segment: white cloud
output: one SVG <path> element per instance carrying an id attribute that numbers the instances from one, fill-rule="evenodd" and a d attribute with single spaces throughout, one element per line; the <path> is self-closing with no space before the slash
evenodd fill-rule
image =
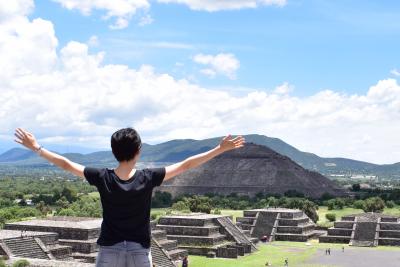
<path id="1" fill-rule="evenodd" d="M 238 59 L 232 54 L 221 53 L 214 56 L 212 55 L 198 54 L 194 56 L 193 61 L 199 64 L 205 65 L 208 67 L 201 70 L 201 73 L 214 78 L 217 74 L 221 74 L 227 76 L 228 78 L 233 80 L 236 79 L 236 71 L 240 68 L 240 63 Z"/>
<path id="2" fill-rule="evenodd" d="M 286 5 L 287 0 L 216 0 L 158 0 L 158 2 L 163 3 L 175 3 L 188 5 L 190 9 L 195 10 L 202 10 L 210 12 L 225 10 L 234 10 L 246 8 L 256 8 L 260 6 L 282 6 Z"/>
<path id="3" fill-rule="evenodd" d="M 276 88 L 274 91 L 274 93 L 278 94 L 282 94 L 283 95 L 288 94 L 293 91 L 294 87 L 288 83 L 286 82 Z"/>
<path id="4" fill-rule="evenodd" d="M 396 69 L 393 69 L 393 71 L 392 69 L 390 73 L 395 76 L 400 76 L 400 71 Z"/>
<path id="5" fill-rule="evenodd" d="M 91 14 L 93 10 L 101 10 L 107 12 L 103 18 L 107 20 L 111 18 L 115 18 L 114 23 L 110 25 L 110 29 L 122 29 L 127 27 L 132 16 L 136 14 L 140 9 L 145 11 L 150 8 L 150 4 L 148 0 L 114 0 L 110 1 L 100 0 L 52 0 L 59 3 L 64 7 L 70 10 L 74 9 L 79 10 L 82 14 L 87 16 Z"/>
<path id="6" fill-rule="evenodd" d="M 92 35 L 87 42 L 87 45 L 91 47 L 97 47 L 99 44 L 99 40 L 97 36 L 96 35 Z"/>
<path id="7" fill-rule="evenodd" d="M 146 15 L 141 17 L 138 24 L 141 26 L 144 26 L 150 24 L 154 22 L 154 20 L 151 15 L 147 14 Z"/>
<path id="8" fill-rule="evenodd" d="M 0 22 L 10 18 L 11 17 L 18 15 L 28 15 L 33 10 L 34 6 L 34 4 L 33 0 L 14 0 L 12 1 L 0 1 Z"/>
<path id="9" fill-rule="evenodd" d="M 86 43 L 70 42 L 59 50 L 52 22 L 40 19 L 29 20 L 22 12 L 0 23 L 0 118 L 1 124 L 0 137 L 12 136 L 14 128 L 21 126 L 31 130 L 44 142 L 60 142 L 64 144 L 108 148 L 110 134 L 120 127 L 133 126 L 137 128 L 146 142 L 158 142 L 179 138 L 204 138 L 224 135 L 228 133 L 237 134 L 255 133 L 278 137 L 302 150 L 309 151 L 325 156 L 339 156 L 383 163 L 399 161 L 400 144 L 398 140 L 400 113 L 400 86 L 395 79 L 385 79 L 378 82 L 363 95 L 349 95 L 327 90 L 305 97 L 297 97 L 290 94 L 289 85 L 285 83 L 268 93 L 264 90 L 256 89 L 236 96 L 228 90 L 208 89 L 186 80 L 178 80 L 168 74 L 157 73 L 151 66 L 143 66 L 138 69 L 132 69 L 124 65 L 103 63 L 104 53 L 90 54 Z M 207 57 L 198 60 L 207 63 Z"/>

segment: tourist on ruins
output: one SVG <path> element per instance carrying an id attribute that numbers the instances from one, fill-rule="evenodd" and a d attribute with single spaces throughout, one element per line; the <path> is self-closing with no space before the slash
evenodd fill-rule
<path id="1" fill-rule="evenodd" d="M 183 260 L 182 261 L 182 267 L 188 267 L 188 262 L 189 264 L 188 257 L 189 256 L 184 256 Z"/>
<path id="2" fill-rule="evenodd" d="M 111 137 L 111 144 L 112 152 L 119 164 L 114 169 L 86 167 L 48 150 L 39 145 L 33 134 L 18 127 L 15 132 L 16 142 L 23 145 L 55 165 L 77 176 L 84 178 L 92 185 L 96 186 L 100 194 L 103 212 L 103 218 L 100 236 L 97 241 L 100 249 L 96 261 L 96 267 L 109 266 L 152 267 L 152 262 L 150 248 L 150 212 L 153 187 L 160 186 L 162 182 L 186 171 L 201 165 L 218 155 L 230 150 L 239 148 L 244 145 L 244 138 L 240 136 L 233 138 L 228 134 L 216 147 L 206 152 L 188 158 L 180 162 L 161 168 L 154 168 L 136 169 L 135 165 L 139 159 L 142 143 L 139 135 L 133 128 L 126 128 L 116 131 Z"/>

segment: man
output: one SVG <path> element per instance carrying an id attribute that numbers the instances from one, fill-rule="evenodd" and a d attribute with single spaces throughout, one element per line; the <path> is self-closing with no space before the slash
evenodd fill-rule
<path id="1" fill-rule="evenodd" d="M 244 143 L 244 138 L 240 136 L 233 138 L 229 135 L 222 139 L 219 145 L 208 151 L 188 158 L 175 164 L 161 168 L 149 168 L 138 170 L 135 167 L 140 155 L 142 142 L 139 135 L 133 128 L 126 128 L 116 131 L 111 138 L 111 146 L 113 154 L 118 162 L 116 169 L 86 167 L 48 150 L 39 145 L 33 134 L 21 128 L 15 130 L 16 142 L 28 148 L 55 165 L 77 176 L 84 178 L 92 185 L 96 186 L 100 194 L 103 211 L 103 218 L 100 236 L 97 242 L 100 247 L 96 263 L 96 267 L 117 267 L 121 266 L 144 267 L 152 266 L 150 247 L 150 212 L 153 187 L 160 186 L 162 182 L 193 168 L 197 167 L 224 152 L 242 147 Z"/>

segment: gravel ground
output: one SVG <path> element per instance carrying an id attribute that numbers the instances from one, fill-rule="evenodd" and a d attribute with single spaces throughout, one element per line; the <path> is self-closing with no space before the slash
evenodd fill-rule
<path id="1" fill-rule="evenodd" d="M 314 257 L 307 262 L 310 264 L 314 264 L 334 266 L 341 267 L 400 267 L 400 251 L 396 250 L 381 250 L 374 248 L 357 248 L 354 247 L 350 248 L 346 248 L 344 252 L 339 248 L 331 249 L 331 255 L 325 255 L 325 249 L 319 249 L 315 257 Z"/>

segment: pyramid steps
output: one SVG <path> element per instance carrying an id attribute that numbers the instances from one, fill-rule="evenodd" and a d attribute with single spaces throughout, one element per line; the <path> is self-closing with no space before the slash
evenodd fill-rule
<path id="1" fill-rule="evenodd" d="M 176 240 L 179 249 L 187 250 L 189 254 L 196 255 L 202 255 L 207 256 L 209 252 L 219 257 L 234 258 L 251 252 L 256 249 L 251 239 L 236 226 L 227 216 L 207 214 L 191 214 L 189 215 L 173 215 L 165 216 L 160 218 L 157 225 L 153 226 L 158 236 L 162 237 L 163 233 L 159 231 L 165 231 L 168 240 Z M 173 251 L 173 249 L 169 249 L 168 252 Z"/>
<path id="2" fill-rule="evenodd" d="M 340 221 L 335 222 L 333 227 L 329 228 L 327 234 L 319 237 L 320 242 L 325 242 L 347 243 L 353 246 L 375 246 L 379 245 L 400 246 L 400 225 L 399 218 L 392 216 L 376 213 L 363 213 L 361 214 L 343 216 Z"/>
<path id="3" fill-rule="evenodd" d="M 14 256 L 18 257 L 31 258 L 46 259 L 50 259 L 49 255 L 47 254 L 33 237 L 24 237 L 22 238 L 18 238 L 8 239 L 4 240 L 5 245 L 6 245 L 12 254 Z"/>
<path id="4" fill-rule="evenodd" d="M 268 208 L 264 209 L 244 210 L 244 217 L 236 217 L 237 226 L 241 228 L 244 233 L 252 237 L 258 239 L 262 237 L 267 236 L 270 241 L 276 240 L 289 241 L 306 241 L 310 238 L 316 235 L 315 229 L 315 225 L 303 211 L 297 210 L 278 208 Z"/>
<path id="5" fill-rule="evenodd" d="M 187 250 L 183 249 L 177 247 L 178 243 L 177 241 L 172 239 L 168 239 L 166 230 L 165 229 L 164 231 L 162 227 L 158 228 L 156 222 L 152 220 L 151 225 L 152 246 L 152 250 L 153 260 L 155 257 L 153 254 L 153 249 L 155 249 L 159 250 L 159 248 L 154 248 L 155 245 L 159 247 L 166 253 L 171 260 L 175 261 L 183 257 L 188 255 L 188 254 Z"/>

